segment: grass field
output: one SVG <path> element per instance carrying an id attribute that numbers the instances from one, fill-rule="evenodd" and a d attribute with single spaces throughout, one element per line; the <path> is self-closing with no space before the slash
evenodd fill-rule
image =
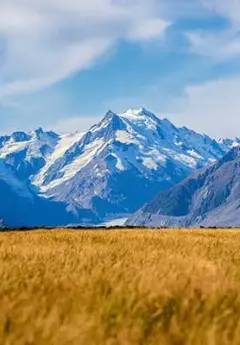
<path id="1" fill-rule="evenodd" d="M 79 345 L 113 345 L 117 344 L 136 345 L 187 345 L 192 344 L 201 345 L 240 345 L 240 230 L 179 230 L 149 231 L 145 230 L 113 231 L 85 231 L 57 230 L 47 231 L 0 233 L 0 344 L 9 345 L 37 345 L 41 344 L 62 345 L 74 344 Z"/>

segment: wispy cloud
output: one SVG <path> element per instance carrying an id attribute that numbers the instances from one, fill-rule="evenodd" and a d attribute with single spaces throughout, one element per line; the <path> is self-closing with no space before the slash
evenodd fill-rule
<path id="1" fill-rule="evenodd" d="M 238 123 L 238 110 L 240 106 L 238 99 L 238 92 L 240 85 L 238 78 L 209 81 L 185 88 L 185 98 L 177 98 L 173 89 L 178 87 L 178 95 L 183 93 L 185 85 L 212 78 L 206 66 L 214 66 L 223 60 L 227 61 L 240 55 L 240 0 L 85 0 L 33 0 L 29 1 L 19 0 L 0 0 L 0 102 L 4 107 L 1 111 L 3 122 L 8 122 L 10 113 L 14 114 L 12 122 L 14 128 L 20 125 L 27 128 L 37 125 L 50 125 L 56 123 L 55 128 L 60 131 L 86 128 L 102 115 L 102 108 L 111 106 L 115 112 L 130 107 L 146 106 L 155 111 L 161 108 L 157 105 L 168 103 L 172 105 L 173 111 L 179 112 L 179 115 L 170 114 L 177 123 L 186 124 L 192 127 L 218 136 L 237 135 L 237 126 L 232 126 L 230 122 Z M 46 101 L 46 93 L 38 98 L 39 94 L 28 96 L 23 95 L 46 88 L 78 72 L 91 67 L 114 48 L 118 42 L 126 41 L 141 44 L 161 41 L 165 44 L 155 46 L 163 51 L 168 48 L 168 38 L 173 47 L 170 54 L 174 55 L 181 48 L 180 59 L 187 59 L 183 67 L 168 69 L 158 76 L 160 85 L 153 91 L 145 91 L 143 86 L 128 96 L 126 87 L 126 93 L 120 94 L 116 101 L 110 97 L 106 100 L 99 101 L 88 111 L 94 113 L 100 112 L 99 116 L 76 116 L 71 114 L 78 114 L 78 109 L 69 107 L 69 102 L 64 102 L 65 90 L 54 99 L 52 87 Z M 172 26 L 170 31 L 165 29 L 180 18 L 184 21 L 198 17 L 201 21 L 205 14 L 222 18 L 229 24 L 224 27 L 213 31 L 213 26 L 202 26 L 201 30 L 195 28 L 186 32 L 189 44 L 182 46 L 177 37 L 182 37 L 185 32 L 181 25 Z M 220 117 L 222 123 L 215 124 Z M 65 121 L 66 114 L 70 114 L 69 118 Z M 7 113 L 6 108 L 14 108 Z M 202 78 L 194 77 L 204 74 Z M 152 85 L 146 85 L 147 90 Z M 184 83 L 177 82 L 184 79 Z M 195 59 L 196 55 L 202 56 Z M 147 44 L 147 50 L 151 46 Z M 41 119 L 37 118 L 41 113 Z M 207 113 L 208 122 L 205 118 Z M 15 109 L 20 104 L 19 109 Z"/>
<path id="2" fill-rule="evenodd" d="M 233 0 L 229 1 L 223 0 L 201 0 L 202 3 L 205 8 L 211 11 L 213 11 L 225 17 L 229 18 L 230 21 L 234 23 L 239 23 L 240 21 L 240 4 L 239 0 Z"/>
<path id="3" fill-rule="evenodd" d="M 240 104 L 239 92 L 240 86 L 240 78 L 238 77 L 210 81 L 197 85 L 188 86 L 185 90 L 185 96 L 181 99 L 179 99 L 179 108 L 178 114 L 168 114 L 167 116 L 179 125 L 185 125 L 197 130 L 211 135 L 217 138 L 222 137 L 239 137 L 240 118 L 239 114 Z"/>
<path id="4" fill-rule="evenodd" d="M 114 101 L 110 104 L 110 108 L 116 112 L 122 112 L 131 107 L 136 108 L 143 105 L 150 110 L 158 114 L 160 118 L 168 117 L 174 123 L 179 126 L 186 126 L 200 132 L 205 133 L 216 138 L 235 137 L 239 137 L 240 118 L 239 114 L 240 104 L 239 92 L 240 86 L 240 77 L 220 79 L 195 85 L 190 85 L 185 88 L 184 95 L 176 98 L 172 97 L 172 102 L 176 105 L 177 111 L 163 113 L 157 110 L 161 107 L 162 99 L 156 99 L 155 91 L 150 92 L 146 98 L 126 99 L 119 99 Z M 67 119 L 63 119 L 50 125 L 49 128 L 53 129 L 60 133 L 73 132 L 77 129 L 82 131 L 86 130 L 92 125 L 98 122 L 103 117 L 103 113 L 90 116 L 71 116 Z"/>
<path id="5" fill-rule="evenodd" d="M 240 4 L 238 0 L 227 1 L 223 0 L 185 0 L 181 1 L 173 0 L 103 0 L 99 1 L 93 0 L 34 0 L 30 1 L 8 0 L 0 0 L 0 98 L 9 95 L 34 91 L 53 84 L 80 70 L 88 68 L 113 47 L 118 40 L 145 41 L 161 37 L 172 20 L 182 16 L 205 11 L 215 12 L 228 18 L 232 24 L 231 29 L 220 34 L 204 33 L 187 33 L 191 45 L 191 50 L 199 54 L 215 56 L 228 56 L 239 54 L 240 46 L 237 30 L 240 19 Z"/>
<path id="6" fill-rule="evenodd" d="M 195 33 L 191 32 L 186 34 L 191 44 L 191 51 L 199 55 L 211 57 L 218 61 L 229 59 L 236 56 L 240 55 L 240 33 L 234 28 L 230 28 L 216 34 L 211 32 L 210 33 L 202 32 Z"/>
<path id="7" fill-rule="evenodd" d="M 70 0 L 66 1 L 60 0 L 34 0 L 30 2 L 25 2 L 17 0 L 1 0 L 0 5 L 0 41 L 3 47 L 1 55 L 0 80 L 0 97 L 23 92 L 34 91 L 52 84 L 75 72 L 89 67 L 100 57 L 104 54 L 120 39 L 140 41 L 159 37 L 169 24 L 161 18 L 161 13 L 158 12 L 157 0 L 141 1 L 81 0 Z"/>
<path id="8" fill-rule="evenodd" d="M 227 20 L 229 24 L 227 28 L 217 31 L 206 31 L 201 30 L 197 32 L 190 32 L 186 33 L 186 37 L 187 36 L 191 45 L 191 51 L 197 54 L 206 56 L 211 57 L 217 61 L 225 59 L 229 59 L 235 56 L 240 55 L 240 0 L 233 0 L 229 1 L 223 0 L 201 0 L 204 8 L 212 13 L 219 15 Z"/>

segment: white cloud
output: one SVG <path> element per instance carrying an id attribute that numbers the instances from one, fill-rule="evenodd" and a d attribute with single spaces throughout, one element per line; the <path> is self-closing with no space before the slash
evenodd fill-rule
<path id="1" fill-rule="evenodd" d="M 175 108 L 176 112 L 172 113 L 159 113 L 160 118 L 166 117 L 179 126 L 186 126 L 195 130 L 217 138 L 224 137 L 239 137 L 240 119 L 240 99 L 239 95 L 240 85 L 240 78 L 229 78 L 210 81 L 202 84 L 189 86 L 185 89 L 185 93 L 184 97 L 177 99 L 172 99 L 173 104 L 177 105 Z M 86 117 L 71 117 L 60 121 L 49 128 L 53 128 L 57 131 L 62 133 L 87 130 L 90 126 L 100 121 L 104 114 L 100 114 Z M 125 111 L 131 107 L 135 108 L 143 106 L 154 112 L 161 104 L 161 98 L 156 103 L 155 94 L 143 99 L 119 99 L 107 104 L 105 108 L 109 107 L 117 113 Z"/>
<path id="2" fill-rule="evenodd" d="M 229 27 L 221 30 L 215 31 L 206 31 L 190 32 L 186 33 L 186 37 L 187 36 L 191 45 L 191 49 L 194 53 L 211 57 L 216 61 L 227 59 L 236 56 L 240 56 L 240 33 L 239 35 L 240 27 L 240 0 L 201 0 L 204 8 L 210 12 L 221 16 L 229 21 Z"/>
<path id="3" fill-rule="evenodd" d="M 216 138 L 223 137 L 239 137 L 240 119 L 240 99 L 239 95 L 240 85 L 240 78 L 230 78 L 228 79 L 222 79 L 204 83 L 200 85 L 192 86 L 186 88 L 186 94 L 185 98 L 181 100 L 182 105 L 178 114 L 168 114 L 169 118 L 179 125 L 184 125 L 194 129 L 216 137 Z"/>
<path id="4" fill-rule="evenodd" d="M 239 95 L 240 85 L 240 78 L 231 78 L 227 79 L 221 79 L 204 83 L 199 85 L 189 86 L 185 89 L 185 96 L 180 99 L 173 99 L 173 103 L 178 105 L 176 113 L 167 113 L 165 114 L 159 113 L 160 118 L 166 117 L 179 126 L 186 126 L 195 130 L 217 138 L 224 137 L 239 137 L 240 119 L 240 99 Z M 64 119 L 48 127 L 60 133 L 75 132 L 76 130 L 81 131 L 87 130 L 92 125 L 100 121 L 104 114 L 89 116 L 69 117 L 68 119 Z M 144 106 L 152 111 L 158 107 L 154 100 L 148 104 L 147 99 L 142 100 L 136 99 L 119 99 L 111 104 L 111 109 L 116 112 L 126 111 L 126 107 L 135 107 Z"/>
<path id="5" fill-rule="evenodd" d="M 0 97 L 23 92 L 34 91 L 52 84 L 79 70 L 87 68 L 112 47 L 119 39 L 132 40 L 144 40 L 159 37 L 166 28 L 167 24 L 157 13 L 158 5 L 158 0 L 131 0 L 127 1 L 121 0 L 41 0 L 22 1 L 18 0 L 0 0 L 0 7 L 0 53 Z"/>
<path id="6" fill-rule="evenodd" d="M 48 57 L 45 59 L 43 54 L 47 52 L 45 51 L 39 52 L 39 58 L 42 57 L 42 60 L 35 59 L 32 54 L 26 55 L 26 59 L 29 58 L 29 64 L 21 64 L 21 58 L 20 60 L 20 64 L 14 72 L 13 71 L 6 72 L 6 75 L 11 74 L 12 81 L 9 83 L 4 83 L 0 84 L 0 97 L 29 92 L 33 92 L 53 84 L 63 79 L 78 70 L 83 69 L 88 67 L 110 47 L 110 42 L 106 40 L 98 40 L 88 40 L 80 45 L 76 44 L 68 45 L 67 51 L 56 51 L 48 52 Z M 24 77 L 25 72 L 30 77 L 28 78 Z M 10 69 L 11 63 L 10 62 L 9 67 Z"/>
<path id="7" fill-rule="evenodd" d="M 192 52 L 205 56 L 212 57 L 215 61 L 219 61 L 223 60 L 228 59 L 235 56 L 240 55 L 240 38 L 237 33 L 235 29 L 229 29 L 219 33 L 203 33 L 205 32 L 197 33 L 187 33 L 187 36 L 191 44 L 191 48 Z"/>
<path id="8" fill-rule="evenodd" d="M 120 40 L 142 42 L 162 37 L 170 21 L 182 16 L 187 17 L 205 10 L 219 14 L 229 19 L 231 24 L 229 28 L 220 32 L 189 32 L 188 37 L 193 51 L 198 54 L 210 56 L 214 61 L 240 55 L 240 40 L 239 36 L 240 16 L 240 0 L 234 0 L 94 0 L 0 0 L 0 103 L 11 103 L 14 98 L 8 97 L 39 90 L 53 84 L 80 70 L 88 68 L 111 49 Z M 187 88 L 180 115 L 169 115 L 177 122 L 217 136 L 238 135 L 238 110 L 240 106 L 238 92 L 240 85 L 240 80 L 236 79 L 214 81 L 192 87 Z M 61 132 L 86 129 L 92 124 L 100 119 L 101 116 L 83 117 L 71 117 L 58 123 L 52 127 Z M 130 106 L 141 106 L 150 107 L 159 96 L 154 93 L 154 97 L 148 94 L 138 97 L 134 100 L 122 99 L 120 103 L 121 107 L 116 105 L 113 110 L 119 111 Z M 178 104 L 179 100 L 173 99 L 172 103 Z M 27 119 L 34 116 L 34 110 Z M 21 112 L 26 112 L 26 106 Z M 180 78 L 179 74 L 173 77 Z M 110 100 L 110 105 L 115 102 Z M 157 108 L 156 104 L 153 110 Z"/>
<path id="9" fill-rule="evenodd" d="M 160 36 L 165 30 L 168 27 L 169 23 L 160 19 L 154 18 L 153 19 L 145 20 L 144 22 L 140 23 L 136 22 L 136 23 L 132 28 L 129 35 L 129 38 L 131 38 L 134 40 L 146 40 L 153 39 Z"/>
<path id="10" fill-rule="evenodd" d="M 210 11 L 214 11 L 219 14 L 230 19 L 233 22 L 239 23 L 240 21 L 240 4 L 239 0 L 202 0 L 202 4 Z"/>

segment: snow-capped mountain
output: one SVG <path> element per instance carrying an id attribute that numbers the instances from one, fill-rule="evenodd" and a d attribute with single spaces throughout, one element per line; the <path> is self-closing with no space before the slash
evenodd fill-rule
<path id="1" fill-rule="evenodd" d="M 207 136 L 199 134 L 186 128 L 177 128 L 166 119 L 162 120 L 143 108 L 138 110 L 130 110 L 121 114 L 116 114 L 110 111 L 105 116 L 101 122 L 94 126 L 72 145 L 61 155 L 53 153 L 54 160 L 50 155 L 49 163 L 32 179 L 32 183 L 38 188 L 40 193 L 59 201 L 63 201 L 71 204 L 75 208 L 81 207 L 93 210 L 101 218 L 123 216 L 133 212 L 154 196 L 156 192 L 173 186 L 193 171 L 221 157 L 228 149 Z"/>
<path id="2" fill-rule="evenodd" d="M 82 133 L 61 137 L 53 132 L 44 132 L 41 128 L 30 133 L 19 132 L 15 132 L 10 136 L 0 137 L 0 216 L 8 227 L 25 226 L 50 225 L 48 226 L 64 225 L 77 222 L 81 219 L 82 224 L 87 224 L 99 221 L 91 211 L 92 210 L 76 209 L 72 210 L 71 206 L 66 203 L 62 203 L 56 202 L 50 198 L 45 198 L 39 195 L 31 183 L 31 178 L 47 165 L 49 157 L 53 157 L 56 152 L 59 152 L 60 142 L 70 145 L 81 137 Z"/>
<path id="3" fill-rule="evenodd" d="M 23 132 L 15 132 L 10 136 L 0 137 L 0 158 L 4 160 L 5 162 L 20 179 L 26 181 L 33 175 L 39 172 L 39 171 L 46 163 L 46 158 L 54 152 L 56 146 L 60 139 L 60 138 L 56 133 L 52 132 L 45 132 L 40 128 L 28 134 Z"/>
<path id="4" fill-rule="evenodd" d="M 70 212 L 75 215 L 75 221 L 80 224 L 83 220 L 77 216 L 81 210 L 89 210 L 89 217 L 88 222 L 101 222 L 107 219 L 124 217 L 135 211 L 161 191 L 173 186 L 185 178 L 194 171 L 221 158 L 238 140 L 223 140 L 217 141 L 205 135 L 197 133 L 184 127 L 177 128 L 167 119 L 160 119 L 149 111 L 142 108 L 137 110 L 130 110 L 117 115 L 110 110 L 102 120 L 84 133 L 79 132 L 72 134 L 61 136 L 53 132 L 45 132 L 41 129 L 30 133 L 19 132 L 0 138 L 0 158 L 16 178 L 23 183 L 32 194 L 51 203 L 63 203 Z"/>
<path id="5" fill-rule="evenodd" d="M 38 195 L 25 183 L 18 178 L 14 173 L 11 167 L 7 166 L 4 161 L 0 158 L 0 229 L 3 224 L 9 227 L 20 227 L 24 226 L 31 227 L 41 225 L 55 226 L 66 225 L 70 223 L 78 222 L 81 219 L 82 224 L 87 224 L 99 221 L 90 210 L 79 209 L 74 212 L 71 209 L 66 203 L 55 202 L 54 200 L 44 198 Z"/>
<path id="6" fill-rule="evenodd" d="M 235 147 L 216 163 L 200 171 L 195 173 L 182 182 L 168 190 L 162 192 L 152 201 L 147 204 L 128 219 L 126 223 L 129 225 L 158 227 L 162 226 L 175 227 L 214 226 L 220 226 L 224 227 L 229 226 L 235 227 L 240 226 L 240 146 Z"/>

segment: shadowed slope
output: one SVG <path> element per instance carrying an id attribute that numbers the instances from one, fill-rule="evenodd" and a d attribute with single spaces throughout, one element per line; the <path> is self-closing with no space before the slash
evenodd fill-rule
<path id="1" fill-rule="evenodd" d="M 179 184 L 168 190 L 159 194 L 156 198 L 134 214 L 126 223 L 130 225 L 161 226 L 195 226 L 199 225 L 212 226 L 240 226 L 240 146 L 234 148 L 215 164 L 203 170 L 192 175 Z"/>

